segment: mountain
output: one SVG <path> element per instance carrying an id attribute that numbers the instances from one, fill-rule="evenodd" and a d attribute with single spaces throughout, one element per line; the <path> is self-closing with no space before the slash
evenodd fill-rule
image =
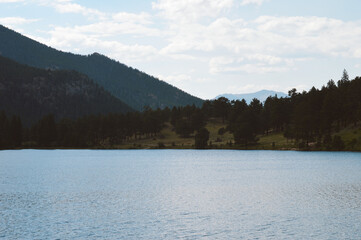
<path id="1" fill-rule="evenodd" d="M 247 103 L 250 103 L 254 97 L 255 98 L 256 98 L 262 102 L 264 102 L 269 96 L 273 96 L 277 95 L 277 97 L 287 97 L 288 95 L 282 92 L 278 92 L 269 90 L 263 90 L 256 92 L 252 93 L 240 94 L 222 94 L 216 97 L 215 99 L 217 99 L 220 97 L 225 97 L 231 101 L 234 100 L 240 100 L 245 99 Z"/>
<path id="2" fill-rule="evenodd" d="M 4 111 L 9 115 L 14 114 L 20 116 L 26 124 L 31 124 L 38 120 L 44 115 L 52 113 L 57 119 L 64 118 L 77 118 L 88 114 L 125 113 L 133 110 L 128 106 L 96 84 L 86 76 L 75 71 L 57 70 L 47 70 L 35 68 L 17 63 L 9 59 L 0 56 L 0 111 Z"/>
<path id="3" fill-rule="evenodd" d="M 88 76 L 110 93 L 136 110 L 143 110 L 144 106 L 149 106 L 152 108 L 160 108 L 195 104 L 197 106 L 201 106 L 204 101 L 187 93 L 167 83 L 140 71 L 127 66 L 111 59 L 103 55 L 96 53 L 86 56 L 62 52 L 35 41 L 5 27 L 0 25 L 0 54 L 23 64 L 44 69 L 58 69 L 75 70 Z"/>

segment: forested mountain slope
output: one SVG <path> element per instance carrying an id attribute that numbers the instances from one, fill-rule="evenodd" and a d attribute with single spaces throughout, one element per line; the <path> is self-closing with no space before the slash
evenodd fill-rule
<path id="1" fill-rule="evenodd" d="M 149 106 L 154 109 L 167 107 L 191 105 L 202 106 L 203 100 L 190 95 L 183 91 L 165 82 L 113 60 L 101 54 L 95 53 L 85 56 L 62 52 L 35 41 L 5 27 L 0 24 L 0 55 L 7 57 L 21 63 L 40 68 L 61 69 L 74 70 L 79 72 L 85 74 L 113 95 L 133 108 L 137 110 L 143 110 L 144 106 Z"/>
<path id="2" fill-rule="evenodd" d="M 59 70 L 47 70 L 35 68 L 20 64 L 4 57 L 0 56 L 0 111 L 4 111 L 9 115 L 18 115 L 25 124 L 30 124 L 38 120 L 46 114 L 53 114 L 57 119 L 64 118 L 70 118 L 75 119 L 86 115 L 95 114 L 120 113 L 125 113 L 133 110 L 128 106 L 96 84 L 86 76 L 75 71 Z"/>

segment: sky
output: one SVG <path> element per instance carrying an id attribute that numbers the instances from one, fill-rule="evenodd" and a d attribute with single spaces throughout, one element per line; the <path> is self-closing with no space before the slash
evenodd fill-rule
<path id="1" fill-rule="evenodd" d="M 247 93 L 265 89 L 286 92 L 294 87 L 299 91 L 308 90 L 313 86 L 320 88 L 330 80 L 340 80 L 344 68 L 348 71 L 350 78 L 361 75 L 361 1 L 357 0 L 193 0 L 135 0 L 131 1 L 115 0 L 108 1 L 76 0 L 0 0 L 0 24 L 12 29 L 49 46 L 63 51 L 86 55 L 97 52 L 163 80 L 191 94 L 204 99 L 210 99 L 224 93 Z"/>

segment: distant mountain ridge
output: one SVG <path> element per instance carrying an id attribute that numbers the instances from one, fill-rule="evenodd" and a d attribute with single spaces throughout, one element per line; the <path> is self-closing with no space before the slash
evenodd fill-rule
<path id="1" fill-rule="evenodd" d="M 48 70 L 40 69 L 20 64 L 7 58 L 0 56 L 0 111 L 4 111 L 7 115 L 11 116 L 12 114 L 20 116 L 24 123 L 28 125 L 37 121 L 46 114 L 53 114 L 57 119 L 68 118 L 74 119 L 88 115 L 115 113 L 126 113 L 134 110 L 96 84 L 86 76 L 75 71 L 57 70 Z"/>
<path id="2" fill-rule="evenodd" d="M 240 100 L 245 99 L 247 103 L 250 103 L 254 97 L 255 98 L 256 98 L 262 102 L 263 102 L 270 96 L 276 96 L 280 98 L 281 97 L 287 97 L 288 95 L 282 92 L 278 92 L 270 90 L 263 90 L 256 92 L 252 93 L 238 94 L 223 94 L 219 95 L 214 99 L 218 99 L 220 97 L 225 97 L 231 101 L 234 100 Z"/>
<path id="3" fill-rule="evenodd" d="M 96 53 L 86 56 L 62 52 L 35 41 L 5 27 L 0 24 L 0 55 L 14 60 L 17 62 L 31 66 L 46 69 L 56 69 L 75 70 L 88 76 L 114 96 L 136 110 L 143 110 L 144 106 L 148 106 L 154 109 L 167 107 L 191 105 L 202 106 L 203 100 L 193 96 L 167 83 L 140 71 L 127 66 L 100 54 Z"/>

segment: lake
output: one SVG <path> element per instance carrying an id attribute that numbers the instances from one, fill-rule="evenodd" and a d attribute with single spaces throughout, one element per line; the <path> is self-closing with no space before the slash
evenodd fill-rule
<path id="1" fill-rule="evenodd" d="M 208 151 L 186 150 L 17 150 L 13 151 L 0 151 L 0 238 L 7 239 L 361 239 L 361 153 L 333 152 L 253 151 L 228 151 L 212 150 Z"/>

